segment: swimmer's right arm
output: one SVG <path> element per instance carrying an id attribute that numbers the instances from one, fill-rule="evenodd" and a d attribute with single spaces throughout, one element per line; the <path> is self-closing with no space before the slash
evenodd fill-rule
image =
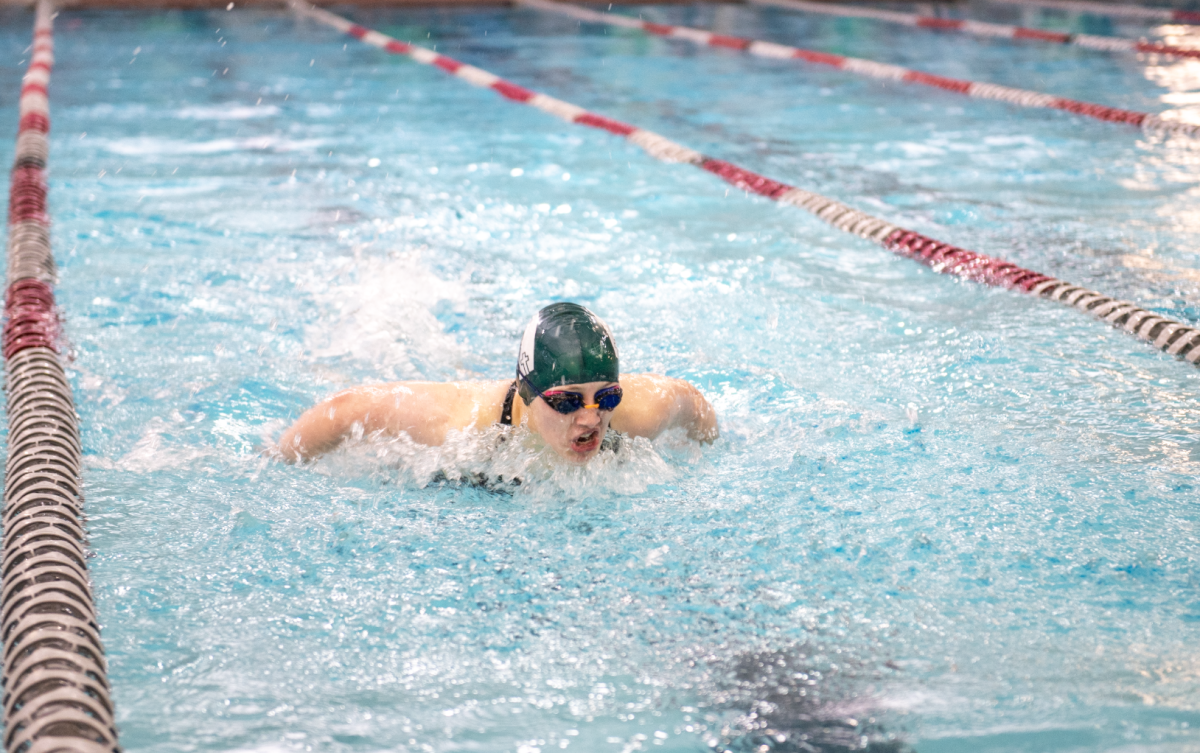
<path id="1" fill-rule="evenodd" d="M 445 406 L 454 404 L 457 395 L 441 394 L 458 389 L 453 385 L 426 383 L 394 383 L 389 385 L 360 387 L 339 393 L 308 410 L 279 438 L 279 450 L 284 460 L 290 463 L 313 458 L 334 449 L 350 436 L 360 433 L 366 435 L 381 431 L 394 435 L 406 433 L 418 444 L 441 445 L 450 427 L 451 415 Z"/>

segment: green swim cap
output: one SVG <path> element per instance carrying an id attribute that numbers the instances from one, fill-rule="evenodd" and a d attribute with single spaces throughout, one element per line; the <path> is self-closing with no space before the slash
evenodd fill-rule
<path id="1" fill-rule="evenodd" d="M 541 392 L 559 386 L 599 381 L 614 382 L 619 379 L 618 356 L 614 338 L 608 326 L 585 307 L 572 303 L 562 302 L 549 305 L 538 312 L 527 326 L 521 341 L 517 369 L 518 392 L 527 406 L 536 396 L 529 384 Z"/>

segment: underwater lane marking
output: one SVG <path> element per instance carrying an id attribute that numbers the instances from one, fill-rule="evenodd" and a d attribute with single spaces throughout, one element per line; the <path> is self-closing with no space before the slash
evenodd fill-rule
<path id="1" fill-rule="evenodd" d="M 874 78 L 921 85 L 976 98 L 993 100 L 1024 107 L 1061 110 L 1093 119 L 1192 137 L 1200 136 L 1200 125 L 1191 125 L 1149 114 L 1064 98 L 1040 92 L 1013 88 L 995 84 L 955 79 L 870 60 L 715 34 L 705 31 L 642 21 L 617 14 L 600 12 L 552 0 L 513 0 L 516 5 L 566 15 L 579 20 L 639 29 L 658 36 L 687 39 L 696 43 L 745 51 L 752 55 L 781 59 L 798 59 Z M 942 23 L 943 19 L 917 23 L 922 17 L 913 16 L 912 25 L 935 25 L 939 28 L 961 27 L 966 22 Z M 807 7 L 814 4 L 796 0 L 751 0 L 765 4 L 798 2 Z M 875 16 L 874 10 L 853 8 L 855 15 Z M 1036 30 L 1026 30 L 1030 35 L 1049 34 Z"/>
<path id="2" fill-rule="evenodd" d="M 958 19 L 951 19 L 892 11 L 883 11 L 840 4 L 807 0 L 747 0 L 752 4 L 778 7 L 791 10 L 843 17 L 864 18 L 915 27 L 958 32 L 987 37 L 1039 41 L 1058 44 L 1076 45 L 1095 50 L 1123 53 L 1149 52 L 1183 57 L 1200 58 L 1200 50 L 1116 37 L 1099 37 L 1092 35 L 1076 35 L 1033 28 Z M 1041 0 L 1026 3 L 1021 0 L 993 0 L 991 1 L 1057 7 Z M 1165 15 L 1154 17 L 1158 20 L 1183 20 Z M 1091 8 L 1101 5 L 1097 3 L 1080 3 Z M 1200 20 L 1200 14 L 1190 13 Z"/>
<path id="3" fill-rule="evenodd" d="M 86 564 L 89 554 L 82 524 L 83 498 L 80 489 L 82 458 L 78 421 L 70 385 L 60 359 L 62 326 L 54 296 L 55 264 L 51 249 L 45 173 L 49 152 L 49 84 L 54 61 L 52 30 L 54 9 L 49 0 L 38 1 L 35 10 L 33 55 L 20 89 L 18 130 L 10 181 L 4 321 L 0 350 L 5 360 L 8 428 L 4 499 L 0 632 L 4 637 L 3 671 L 6 699 L 3 715 L 7 751 L 119 751 L 101 639 Z"/>
<path id="4" fill-rule="evenodd" d="M 460 78 L 482 88 L 489 88 L 511 101 L 530 105 L 569 122 L 596 128 L 624 137 L 658 160 L 692 164 L 744 191 L 804 210 L 838 229 L 874 242 L 892 252 L 926 265 L 935 272 L 1066 303 L 1064 296 L 1076 301 L 1092 295 L 1081 310 L 1100 317 L 1091 305 L 1112 300 L 1101 294 L 1016 265 L 1001 259 L 963 249 L 896 226 L 829 198 L 769 178 L 728 162 L 705 156 L 653 132 L 587 111 L 583 108 L 525 88 L 498 77 L 488 86 L 477 73 Z M 1117 328 L 1131 323 L 1127 331 L 1173 355 L 1178 355 L 1194 363 L 1200 359 L 1200 331 L 1129 304 L 1104 319 Z M 436 65 L 458 76 L 466 64 L 403 42 L 406 55 L 421 63 Z M 343 30 L 353 27 L 349 21 L 300 0 L 291 0 L 292 9 Z M 1161 328 L 1174 325 L 1178 337 L 1163 339 L 1160 335 Z M 1152 315 L 1157 321 L 1149 330 L 1135 328 Z"/>

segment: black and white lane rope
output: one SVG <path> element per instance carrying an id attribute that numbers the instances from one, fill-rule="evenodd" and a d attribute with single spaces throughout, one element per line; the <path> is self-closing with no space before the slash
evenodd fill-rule
<path id="1" fill-rule="evenodd" d="M 32 59 L 24 78 L 19 103 L 20 123 L 10 189 L 7 278 L 3 348 L 7 381 L 8 454 L 5 472 L 3 524 L 3 570 L 0 621 L 3 636 L 4 744 L 8 753 L 111 753 L 119 749 L 100 633 L 89 583 L 80 474 L 82 458 L 79 431 L 70 385 L 58 356 L 60 324 L 54 300 L 55 267 L 50 245 L 45 176 L 49 132 L 48 88 L 53 61 L 53 8 L 48 0 L 37 2 Z"/>

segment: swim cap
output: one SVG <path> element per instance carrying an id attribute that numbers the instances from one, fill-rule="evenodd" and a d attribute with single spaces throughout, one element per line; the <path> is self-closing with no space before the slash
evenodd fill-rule
<path id="1" fill-rule="evenodd" d="M 517 368 L 519 392 L 526 406 L 537 396 L 526 381 L 540 392 L 559 386 L 599 381 L 614 382 L 619 378 L 618 355 L 613 336 L 608 326 L 586 308 L 574 303 L 561 302 L 549 305 L 538 312 L 527 326 L 521 341 Z"/>

